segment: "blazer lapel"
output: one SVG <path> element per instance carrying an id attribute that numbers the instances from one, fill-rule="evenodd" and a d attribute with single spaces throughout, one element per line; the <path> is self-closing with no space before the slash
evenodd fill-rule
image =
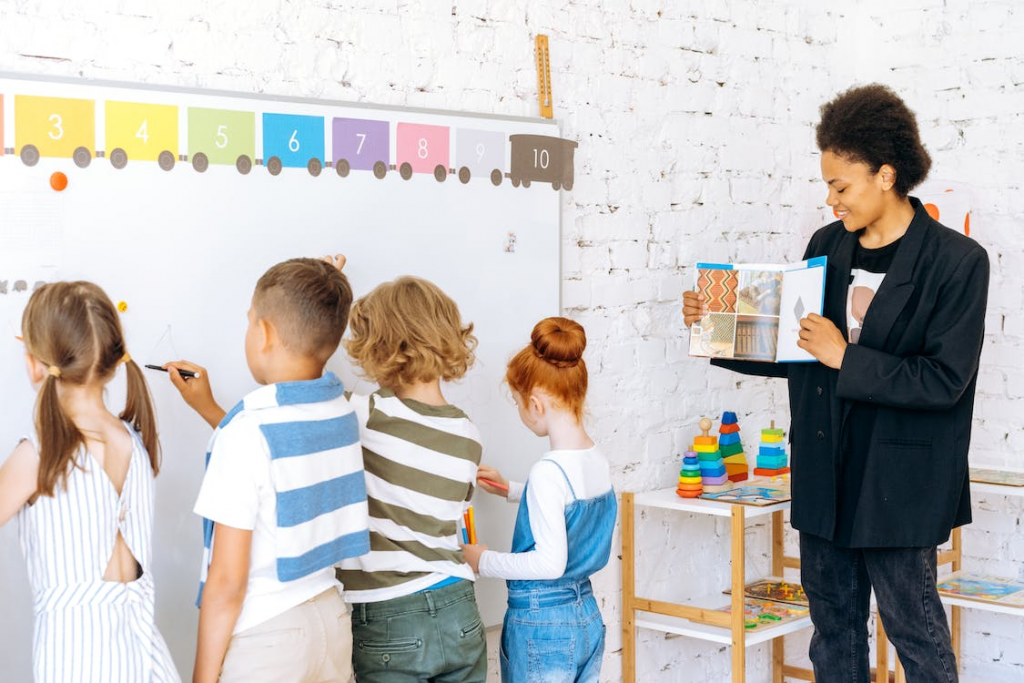
<path id="1" fill-rule="evenodd" d="M 845 233 L 833 253 L 828 254 L 825 304 L 823 314 L 827 318 L 833 321 L 843 335 L 844 339 L 848 339 L 848 331 L 846 314 L 848 289 L 857 237 L 856 233 Z"/>

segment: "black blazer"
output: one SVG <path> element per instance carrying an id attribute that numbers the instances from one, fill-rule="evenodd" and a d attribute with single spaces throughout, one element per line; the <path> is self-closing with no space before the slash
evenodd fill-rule
<path id="1" fill-rule="evenodd" d="M 816 363 L 766 364 L 743 361 L 712 361 L 716 365 L 748 374 L 788 378 L 792 422 L 790 432 L 793 501 L 790 521 L 797 530 L 832 540 L 835 527 L 840 456 L 844 423 L 854 402 L 869 403 L 877 407 L 851 541 L 853 547 L 930 547 L 947 541 L 952 528 L 971 522 L 968 464 L 973 405 L 983 338 L 990 267 L 986 251 L 976 242 L 934 221 L 916 198 L 910 198 L 916 213 L 894 256 L 893 263 L 869 307 L 858 343 L 848 345 L 840 371 Z M 858 233 L 848 233 L 839 221 L 817 231 L 809 242 L 804 258 L 828 255 L 824 313 L 846 336 L 847 291 Z"/>

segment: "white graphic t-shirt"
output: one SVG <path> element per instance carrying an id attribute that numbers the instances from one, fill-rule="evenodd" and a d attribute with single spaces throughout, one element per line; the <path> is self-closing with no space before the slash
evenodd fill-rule
<path id="1" fill-rule="evenodd" d="M 858 244 L 855 252 L 847 296 L 847 314 L 848 338 L 850 343 L 858 343 L 868 310 L 890 267 L 901 239 L 878 249 L 867 249 Z"/>

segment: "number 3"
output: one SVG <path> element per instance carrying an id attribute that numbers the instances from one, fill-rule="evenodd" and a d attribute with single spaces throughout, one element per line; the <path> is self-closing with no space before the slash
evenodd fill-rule
<path id="1" fill-rule="evenodd" d="M 63 137 L 64 131 L 62 127 L 62 119 L 60 115 L 56 114 L 52 114 L 48 119 L 52 124 L 56 131 L 57 132 L 51 131 L 48 135 L 53 140 L 59 140 Z"/>

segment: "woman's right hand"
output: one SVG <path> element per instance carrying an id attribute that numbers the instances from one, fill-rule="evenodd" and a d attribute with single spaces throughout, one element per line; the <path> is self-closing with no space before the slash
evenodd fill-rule
<path id="1" fill-rule="evenodd" d="M 708 311 L 705 303 L 705 299 L 704 295 L 695 291 L 685 291 L 683 294 L 683 303 L 682 312 L 684 317 L 684 321 L 687 327 L 692 325 L 703 317 Z"/>
<path id="2" fill-rule="evenodd" d="M 185 402 L 203 418 L 211 427 L 216 428 L 226 413 L 214 399 L 208 373 L 206 369 L 196 364 L 186 361 L 175 361 L 164 364 L 173 385 L 178 390 Z M 195 377 L 189 378 L 183 377 L 177 370 L 186 370 L 196 373 Z"/>
<path id="3" fill-rule="evenodd" d="M 505 479 L 497 469 L 487 465 L 479 465 L 477 475 L 477 482 L 480 488 L 489 493 L 507 498 L 509 482 Z M 492 485 L 488 481 L 500 484 L 502 488 Z"/>

